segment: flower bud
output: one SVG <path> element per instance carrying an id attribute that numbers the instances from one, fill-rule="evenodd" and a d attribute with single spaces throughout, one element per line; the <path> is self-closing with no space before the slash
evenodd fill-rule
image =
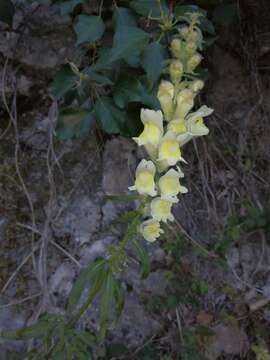
<path id="1" fill-rule="evenodd" d="M 194 104 L 194 93 L 189 89 L 185 89 L 181 91 L 180 91 L 177 97 L 177 103 L 176 110 L 174 116 L 176 118 L 184 118 L 187 114 L 192 108 Z"/>
<path id="2" fill-rule="evenodd" d="M 182 58 L 181 57 L 182 49 L 182 41 L 180 39 L 176 38 L 171 41 L 171 51 L 174 57 L 178 59 Z"/>
<path id="3" fill-rule="evenodd" d="M 187 63 L 187 67 L 186 71 L 189 73 L 192 73 L 195 69 L 200 63 L 202 61 L 202 57 L 199 53 L 195 53 L 188 61 Z"/>
<path id="4" fill-rule="evenodd" d="M 202 40 L 201 36 L 199 32 L 195 30 L 191 31 L 188 35 L 188 39 L 186 40 L 194 42 L 197 44 Z"/>
<path id="5" fill-rule="evenodd" d="M 203 89 L 204 85 L 204 82 L 202 80 L 198 79 L 199 80 L 195 80 L 190 83 L 189 87 L 192 91 L 196 93 Z"/>
<path id="6" fill-rule="evenodd" d="M 185 50 L 186 54 L 189 56 L 193 55 L 196 51 L 197 50 L 197 46 L 196 42 L 192 41 L 190 41 L 186 43 Z"/>
<path id="7" fill-rule="evenodd" d="M 170 65 L 169 68 L 169 72 L 171 80 L 174 84 L 178 84 L 181 80 L 183 73 L 183 65 L 181 61 L 177 60 L 173 60 Z"/>
<path id="8" fill-rule="evenodd" d="M 186 26 L 182 27 L 179 31 L 180 35 L 183 39 L 187 39 L 187 38 L 189 34 L 190 30 L 188 26 Z"/>
<path id="9" fill-rule="evenodd" d="M 162 110 L 164 114 L 165 120 L 169 121 L 171 118 L 173 110 L 173 104 L 174 90 L 174 86 L 171 82 L 167 81 L 161 81 L 159 87 L 157 96 L 159 101 L 161 105 Z"/>

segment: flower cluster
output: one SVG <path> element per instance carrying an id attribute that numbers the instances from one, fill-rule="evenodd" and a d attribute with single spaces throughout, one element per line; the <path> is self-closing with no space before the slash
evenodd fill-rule
<path id="1" fill-rule="evenodd" d="M 169 80 L 162 80 L 159 87 L 157 96 L 162 110 L 157 111 L 146 109 L 141 109 L 141 120 L 144 126 L 144 130 L 138 137 L 134 139 L 139 146 L 144 146 L 151 160 L 143 159 L 137 166 L 135 184 L 128 189 L 136 190 L 140 195 L 144 195 L 147 203 L 144 212 L 145 220 L 140 226 L 140 232 L 146 240 L 152 242 L 156 240 L 163 231 L 161 227 L 161 222 L 173 221 L 172 206 L 179 201 L 178 195 L 187 193 L 187 188 L 181 185 L 180 180 L 184 175 L 177 163 L 185 161 L 182 155 L 182 146 L 195 137 L 206 135 L 210 132 L 205 124 L 203 118 L 211 114 L 213 110 L 204 105 L 194 112 L 190 112 L 194 106 L 195 97 L 204 86 L 204 82 L 198 78 L 195 70 L 202 60 L 202 56 L 199 52 L 203 41 L 202 34 L 198 26 L 199 18 L 197 14 L 193 14 L 188 26 L 181 27 L 177 36 L 172 39 L 170 48 L 172 57 L 169 61 L 168 70 Z"/>

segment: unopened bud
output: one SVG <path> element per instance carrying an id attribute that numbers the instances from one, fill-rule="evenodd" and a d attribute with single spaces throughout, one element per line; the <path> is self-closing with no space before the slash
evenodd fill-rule
<path id="1" fill-rule="evenodd" d="M 199 80 L 195 80 L 190 83 L 189 87 L 192 91 L 196 93 L 203 89 L 204 85 L 204 82 L 202 80 L 198 79 Z"/>
<path id="2" fill-rule="evenodd" d="M 183 89 L 185 90 L 180 91 L 177 97 L 177 105 L 176 110 L 174 116 L 174 118 L 184 118 L 187 114 L 192 108 L 194 104 L 194 94 L 192 90 L 188 89 Z"/>
<path id="3" fill-rule="evenodd" d="M 167 81 L 161 81 L 159 87 L 157 96 L 161 106 L 164 116 L 167 121 L 171 120 L 173 109 L 174 86 L 171 82 Z"/>
<path id="4" fill-rule="evenodd" d="M 191 31 L 188 35 L 188 39 L 186 40 L 194 42 L 197 44 L 201 41 L 201 36 L 199 32 L 195 30 Z"/>
<path id="5" fill-rule="evenodd" d="M 180 82 L 183 74 L 183 65 L 181 61 L 177 60 L 173 60 L 170 65 L 169 68 L 169 72 L 171 80 L 174 84 L 176 84 Z"/>
<path id="6" fill-rule="evenodd" d="M 187 39 L 187 38 L 189 34 L 190 30 L 188 26 L 186 26 L 182 27 L 179 31 L 180 35 L 183 39 Z"/>
<path id="7" fill-rule="evenodd" d="M 186 71 L 189 73 L 192 73 L 195 69 L 200 63 L 202 61 L 202 57 L 199 53 L 195 53 L 188 61 L 187 63 L 187 67 Z"/>
<path id="8" fill-rule="evenodd" d="M 196 42 L 190 41 L 186 43 L 185 50 L 186 54 L 189 56 L 193 55 L 196 51 L 197 50 L 197 46 Z"/>
<path id="9" fill-rule="evenodd" d="M 178 59 L 182 58 L 181 57 L 182 49 L 182 41 L 179 39 L 176 38 L 171 41 L 171 51 L 174 57 Z"/>

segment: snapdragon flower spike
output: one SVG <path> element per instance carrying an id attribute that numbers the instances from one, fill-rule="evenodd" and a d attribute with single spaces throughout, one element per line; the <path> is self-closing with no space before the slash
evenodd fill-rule
<path id="1" fill-rule="evenodd" d="M 139 231 L 147 241 L 152 242 L 156 241 L 158 237 L 159 237 L 161 233 L 163 233 L 165 232 L 161 229 L 160 224 L 157 220 L 153 219 L 151 219 L 144 221 L 140 226 Z"/>
<path id="2" fill-rule="evenodd" d="M 159 180 L 159 187 L 161 195 L 161 198 L 175 203 L 179 201 L 177 197 L 178 193 L 183 193 L 183 194 L 188 192 L 187 188 L 181 185 L 179 180 L 181 176 L 181 173 L 173 169 L 169 169 Z"/>
<path id="3" fill-rule="evenodd" d="M 129 190 L 136 190 L 139 194 L 143 195 L 156 196 L 157 192 L 155 188 L 156 187 L 154 179 L 155 174 L 156 170 L 154 163 L 152 161 L 148 161 L 144 159 L 139 163 L 139 164 L 136 170 L 136 174 L 135 185 L 130 187 L 129 186 Z"/>
<path id="4" fill-rule="evenodd" d="M 156 221 L 160 221 L 167 222 L 168 220 L 173 221 L 174 219 L 174 217 L 172 213 L 171 214 L 171 209 L 173 204 L 172 202 L 161 198 L 162 197 L 157 197 L 151 201 L 151 215 Z"/>
<path id="5" fill-rule="evenodd" d="M 156 111 L 148 109 L 142 109 L 141 112 L 141 120 L 144 125 L 144 129 L 142 133 L 141 133 L 139 137 L 133 138 L 133 140 L 135 140 L 139 146 L 148 144 L 157 147 L 163 134 L 163 115 L 161 111 L 160 110 Z"/>
<path id="6" fill-rule="evenodd" d="M 181 152 L 178 138 L 177 137 L 175 133 L 168 131 L 161 140 L 158 153 L 158 161 L 160 161 L 164 162 L 169 166 L 174 166 L 179 161 L 181 161 L 185 162 L 181 155 Z"/>

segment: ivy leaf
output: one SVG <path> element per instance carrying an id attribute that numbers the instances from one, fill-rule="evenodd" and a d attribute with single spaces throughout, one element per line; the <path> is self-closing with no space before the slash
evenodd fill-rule
<path id="1" fill-rule="evenodd" d="M 0 3 L 0 21 L 12 26 L 13 17 L 15 12 L 15 8 L 11 0 L 1 0 Z"/>
<path id="2" fill-rule="evenodd" d="M 82 0 L 68 0 L 60 3 L 61 15 L 64 15 L 70 13 L 74 10 L 76 6 L 82 3 Z"/>
<path id="3" fill-rule="evenodd" d="M 95 105 L 94 110 L 98 123 L 98 124 L 106 133 L 111 134 L 121 133 L 121 130 L 125 121 L 125 113 L 116 107 L 113 103 L 112 99 L 108 97 L 103 97 L 98 99 Z"/>
<path id="4" fill-rule="evenodd" d="M 142 91 L 142 86 L 140 82 L 137 77 L 129 77 L 126 73 L 122 73 L 119 77 L 114 87 L 113 94 L 113 98 L 116 105 L 120 108 L 125 108 L 128 103 L 131 102 L 139 102 L 141 101 Z"/>
<path id="5" fill-rule="evenodd" d="M 115 31 L 119 31 L 120 30 L 124 27 L 126 26 L 133 27 L 137 27 L 135 17 L 133 16 L 131 11 L 127 8 L 120 7 L 116 7 L 113 15 L 113 19 L 115 30 Z"/>
<path id="6" fill-rule="evenodd" d="M 56 132 L 57 137 L 61 140 L 65 140 L 75 138 L 79 138 L 83 137 L 88 134 L 89 130 L 94 123 L 94 119 L 93 114 L 89 111 L 78 108 L 71 107 L 67 107 L 60 110 L 57 123 Z"/>
<path id="7" fill-rule="evenodd" d="M 77 35 L 77 45 L 87 42 L 88 43 L 93 43 L 101 38 L 104 33 L 105 29 L 105 25 L 102 19 L 98 16 L 78 15 L 75 20 L 74 29 Z"/>
<path id="8" fill-rule="evenodd" d="M 77 76 L 74 73 L 71 69 L 69 65 L 64 65 L 57 73 L 53 81 L 50 86 L 49 90 L 52 96 L 56 101 L 58 100 L 68 92 L 76 83 Z"/>
<path id="9" fill-rule="evenodd" d="M 140 15 L 147 17 L 149 16 L 154 17 L 161 17 L 161 10 L 162 8 L 163 14 L 168 15 L 169 14 L 169 10 L 166 4 L 166 0 L 161 0 L 161 9 L 159 6 L 157 0 L 135 0 L 130 2 L 130 7 Z"/>
<path id="10" fill-rule="evenodd" d="M 142 66 L 146 72 L 148 78 L 151 82 L 155 83 L 159 78 L 163 70 L 164 62 L 164 54 L 162 46 L 159 43 L 155 42 L 151 42 L 145 49 L 143 53 L 141 62 Z"/>
<path id="11" fill-rule="evenodd" d="M 115 33 L 113 43 L 113 47 L 111 52 L 112 60 L 114 61 L 122 58 L 123 59 L 128 62 L 128 60 L 133 56 L 138 56 L 143 50 L 148 43 L 150 39 L 150 35 L 139 28 L 135 27 L 127 26 L 123 26 Z"/>

